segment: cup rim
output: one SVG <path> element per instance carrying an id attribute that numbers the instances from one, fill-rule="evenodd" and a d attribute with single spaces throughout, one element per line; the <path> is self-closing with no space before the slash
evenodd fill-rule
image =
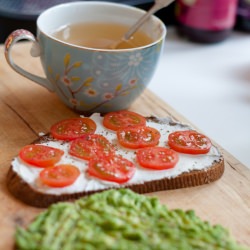
<path id="1" fill-rule="evenodd" d="M 124 7 L 131 10 L 137 11 L 139 13 L 140 11 L 143 15 L 146 11 L 137 7 L 121 3 L 110 2 L 102 1 L 76 1 L 74 2 L 62 3 L 51 7 L 41 13 L 38 17 L 36 22 L 37 26 L 37 34 L 41 33 L 46 37 L 59 43 L 75 48 L 82 50 L 98 51 L 109 52 L 126 52 L 143 49 L 151 47 L 159 43 L 160 41 L 165 39 L 167 32 L 167 28 L 161 19 L 154 15 L 153 15 L 149 18 L 153 18 L 161 27 L 162 33 L 160 37 L 152 42 L 146 45 L 133 48 L 121 49 L 100 49 L 76 45 L 71 43 L 66 42 L 56 38 L 50 34 L 47 33 L 42 30 L 39 24 L 40 21 L 42 17 L 57 8 L 75 5 L 92 5 L 99 4 L 107 6 L 109 5 L 112 6 Z"/>

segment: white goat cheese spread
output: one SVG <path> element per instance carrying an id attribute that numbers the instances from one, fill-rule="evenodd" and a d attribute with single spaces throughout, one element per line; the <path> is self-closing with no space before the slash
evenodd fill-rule
<path id="1" fill-rule="evenodd" d="M 41 144 L 61 149 L 65 152 L 61 159 L 57 164 L 70 164 L 74 165 L 80 169 L 81 173 L 77 180 L 72 185 L 61 188 L 51 188 L 40 183 L 39 178 L 39 174 L 42 168 L 34 167 L 24 162 L 17 156 L 12 162 L 13 169 L 22 179 L 33 187 L 36 191 L 44 193 L 57 195 L 74 193 L 86 191 L 86 192 L 106 189 L 112 187 L 121 187 L 125 185 L 142 184 L 145 182 L 167 178 L 173 178 L 183 173 L 195 170 L 201 170 L 210 167 L 215 161 L 219 161 L 221 157 L 221 154 L 217 148 L 213 144 L 208 154 L 192 155 L 179 153 L 179 160 L 174 168 L 165 170 L 153 170 L 140 167 L 136 160 L 135 150 L 127 149 L 119 145 L 115 132 L 105 128 L 102 123 L 103 117 L 96 113 L 89 117 L 96 122 L 97 126 L 96 133 L 105 136 L 116 147 L 117 153 L 134 162 L 136 166 L 136 171 L 132 179 L 123 185 L 112 182 L 105 181 L 89 176 L 86 172 L 88 161 L 74 157 L 68 154 L 68 150 L 70 145 L 69 142 L 66 142 L 58 140 L 46 141 L 39 144 Z M 147 126 L 153 127 L 159 131 L 161 135 L 160 139 L 159 146 L 167 146 L 167 139 L 169 134 L 174 131 L 191 129 L 190 126 L 174 122 L 170 119 L 165 118 L 164 120 L 160 118 L 161 123 L 152 119 L 147 120 Z"/>

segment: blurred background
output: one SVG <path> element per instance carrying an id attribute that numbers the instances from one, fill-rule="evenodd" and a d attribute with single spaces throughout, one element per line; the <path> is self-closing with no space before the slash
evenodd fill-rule
<path id="1" fill-rule="evenodd" d="M 149 86 L 150 90 L 160 97 L 202 131 L 209 136 L 244 164 L 250 168 L 250 39 L 250 0 L 177 0 L 169 6 L 157 12 L 156 15 L 166 24 L 168 31 L 163 57 Z M 0 0 L 0 44 L 4 42 L 8 35 L 15 29 L 24 28 L 36 34 L 36 17 L 44 10 L 54 5 L 73 1 L 59 0 Z M 152 6 L 154 0 L 113 0 L 109 2 L 117 2 L 132 5 L 147 10 Z"/>

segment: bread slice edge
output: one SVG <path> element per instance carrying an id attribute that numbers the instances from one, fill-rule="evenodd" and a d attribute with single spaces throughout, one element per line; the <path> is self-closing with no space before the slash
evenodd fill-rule
<path id="1" fill-rule="evenodd" d="M 171 178 L 164 178 L 156 180 L 146 182 L 139 184 L 127 185 L 123 185 L 122 188 L 128 188 L 140 194 L 163 191 L 177 189 L 192 187 L 198 186 L 211 183 L 221 178 L 224 172 L 224 159 L 221 157 L 218 161 L 214 162 L 212 166 L 201 170 L 193 170 L 189 172 L 183 173 L 177 177 Z M 110 188 L 100 190 L 90 191 L 86 191 L 67 194 L 61 194 L 59 195 L 43 193 L 36 190 L 30 185 L 26 182 L 14 171 L 12 165 L 7 174 L 7 187 L 11 194 L 18 199 L 31 206 L 45 208 L 54 203 L 65 201 L 71 201 L 79 198 L 85 196 L 98 192 L 104 191 Z M 119 189 L 119 187 L 111 187 L 114 188 Z"/>

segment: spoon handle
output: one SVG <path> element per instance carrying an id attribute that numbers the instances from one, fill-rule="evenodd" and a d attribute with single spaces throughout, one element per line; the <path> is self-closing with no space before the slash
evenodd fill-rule
<path id="1" fill-rule="evenodd" d="M 132 27 L 124 36 L 123 40 L 128 40 L 138 29 L 149 17 L 159 10 L 167 6 L 175 0 L 155 0 L 155 1 L 154 5 L 150 8 L 148 12 L 143 15 Z"/>

